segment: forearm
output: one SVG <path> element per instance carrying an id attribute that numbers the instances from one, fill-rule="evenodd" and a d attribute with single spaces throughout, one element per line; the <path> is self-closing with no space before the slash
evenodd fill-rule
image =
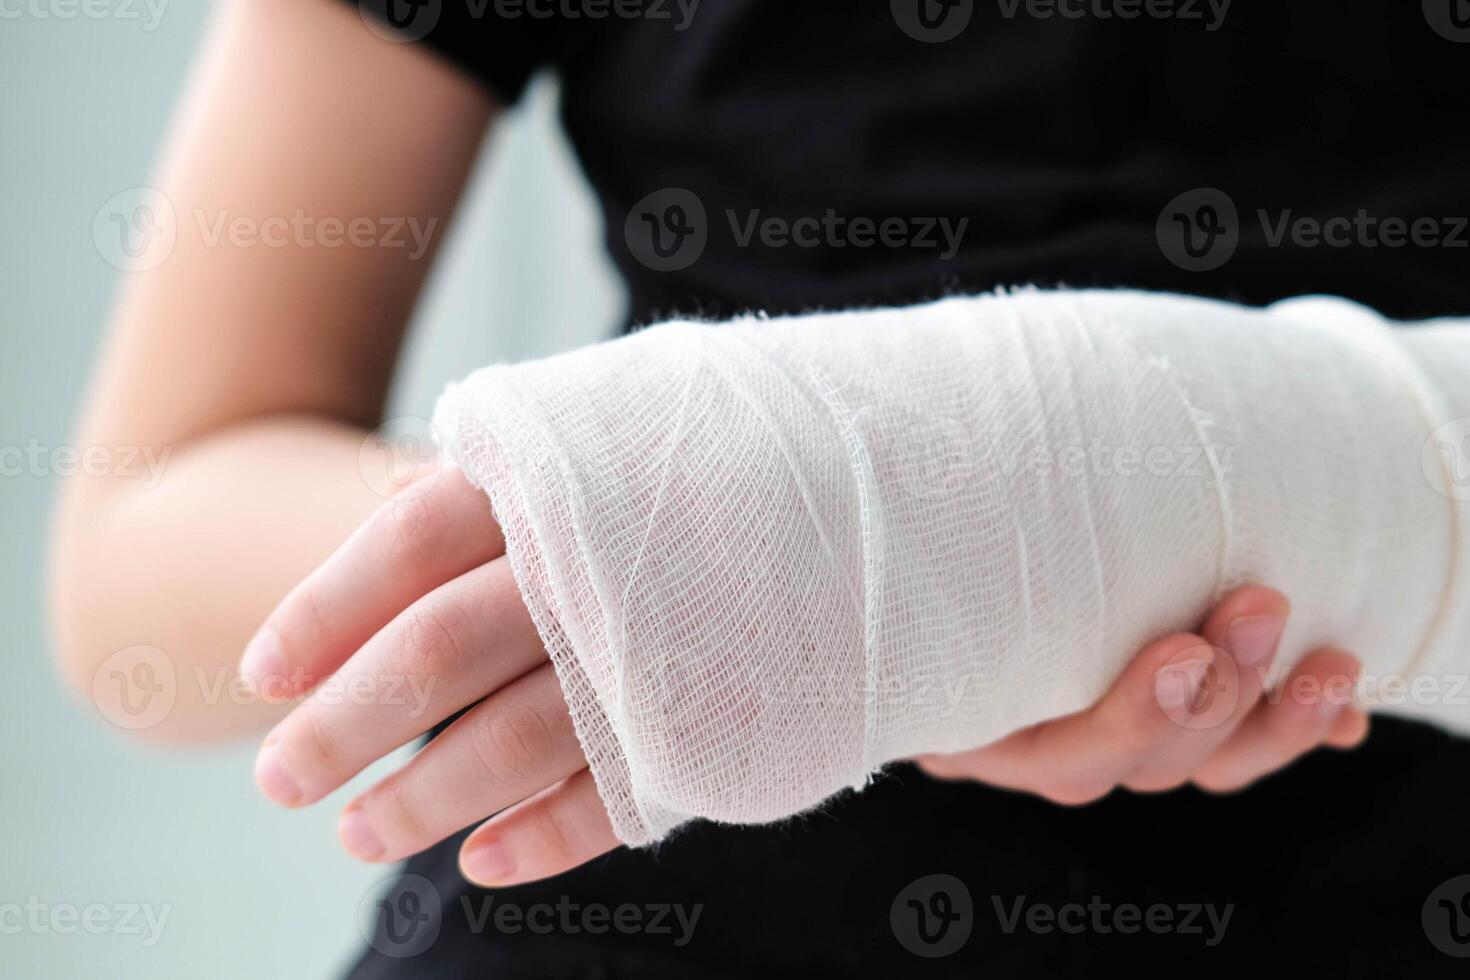
<path id="1" fill-rule="evenodd" d="M 321 417 L 280 415 L 235 424 L 174 447 L 148 447 L 153 472 L 73 477 L 63 493 L 56 524 L 52 574 L 53 620 L 60 661 L 75 687 L 90 699 L 94 675 L 113 653 L 141 644 L 159 649 L 173 670 L 174 703 L 162 721 L 137 732 L 145 737 L 170 741 L 212 740 L 260 730 L 280 716 L 282 708 L 261 703 L 238 684 L 236 666 L 243 646 L 273 605 L 341 542 L 383 498 L 372 487 L 359 459 L 366 433 L 356 427 Z"/>
<path id="2" fill-rule="evenodd" d="M 176 670 L 177 704 L 147 735 L 186 739 L 226 735 L 265 724 L 275 711 L 237 703 L 228 686 L 243 644 L 273 603 L 333 549 L 380 499 L 359 473 L 364 432 L 380 418 L 406 323 L 493 114 L 493 101 L 475 81 L 415 45 L 392 44 L 366 28 L 352 6 L 323 0 L 234 0 L 221 4 L 153 178 L 149 213 L 128 207 L 120 217 L 172 229 L 123 282 L 76 438 L 78 446 L 146 448 L 167 462 L 159 485 L 121 475 L 75 478 L 64 494 L 52 563 L 58 652 L 66 673 L 89 694 L 97 668 L 115 651 L 140 644 L 159 647 Z M 373 229 L 366 237 L 317 234 L 333 225 Z M 407 248 L 402 227 L 419 228 L 419 240 Z"/>
<path id="3" fill-rule="evenodd" d="M 623 840 L 653 840 L 689 815 L 749 823 L 795 813 L 892 758 L 972 747 L 1093 703 L 1144 642 L 1192 627 L 1227 590 L 1250 581 L 1291 595 L 1294 609 L 1276 675 L 1317 645 L 1350 642 L 1371 675 L 1444 680 L 1468 634 L 1461 505 L 1435 489 L 1420 462 L 1434 428 L 1453 414 L 1443 388 L 1460 376 L 1439 357 L 1433 368 L 1372 313 L 1343 304 L 1262 311 L 1182 297 L 1125 292 L 1025 292 L 916 307 L 721 325 L 671 325 L 551 362 L 487 370 L 444 398 L 438 420 L 451 452 L 495 499 L 519 582 L 554 658 Z M 1465 730 L 1470 714 L 1444 689 L 1380 705 Z M 1448 346 L 1470 345 L 1470 331 L 1446 325 Z"/>

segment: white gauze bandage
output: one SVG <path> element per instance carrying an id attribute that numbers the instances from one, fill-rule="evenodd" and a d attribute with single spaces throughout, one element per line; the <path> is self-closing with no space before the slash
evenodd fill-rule
<path id="1" fill-rule="evenodd" d="M 1143 645 L 1173 630 L 1192 629 L 1228 588 L 1251 582 L 1282 589 L 1294 606 L 1274 675 L 1318 644 L 1346 644 L 1366 662 L 1361 694 L 1389 709 L 1470 731 L 1469 693 L 1456 687 L 1470 630 L 1466 559 L 1469 510 L 1459 501 L 1464 428 L 1445 424 L 1470 412 L 1470 328 L 1447 321 L 1397 331 L 1370 311 L 1338 300 L 1299 300 L 1263 311 L 1179 296 L 1107 291 L 1019 291 L 908 308 L 713 324 L 673 323 L 538 362 L 482 369 L 442 396 L 434 423 L 448 457 L 492 498 L 517 581 L 553 661 L 600 791 L 622 841 L 651 843 L 691 817 L 760 823 L 801 812 L 895 759 L 970 748 L 1093 703 Z"/>

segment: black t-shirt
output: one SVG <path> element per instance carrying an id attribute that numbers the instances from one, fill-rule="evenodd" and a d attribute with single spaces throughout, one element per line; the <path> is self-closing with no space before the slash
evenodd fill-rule
<path id="1" fill-rule="evenodd" d="M 563 120 L 605 212 L 608 248 L 630 286 L 630 325 L 676 314 L 715 316 L 901 303 L 1019 283 L 1125 286 L 1205 294 L 1255 304 L 1306 293 L 1340 293 L 1400 319 L 1470 313 L 1469 21 L 1461 1 L 1210 3 L 1204 0 L 701 0 L 541 0 L 386 0 L 404 33 L 441 51 L 509 103 L 542 66 L 563 78 Z M 1322 751 L 1239 795 L 1215 799 L 1188 789 L 1157 798 L 1120 794 L 1078 811 L 969 783 L 941 784 L 899 765 L 873 786 L 780 827 L 692 826 L 654 851 L 618 852 L 553 881 L 490 892 L 466 886 L 455 868 L 458 837 L 412 860 L 388 903 L 433 932 L 432 943 L 380 931 L 354 977 L 1058 976 L 1117 967 L 1211 975 L 1219 968 L 1310 962 L 1350 975 L 1436 975 L 1465 967 L 1435 946 L 1470 938 L 1470 906 L 1452 920 L 1429 896 L 1446 879 L 1470 872 L 1468 743 L 1420 726 L 1380 719 L 1366 748 L 1346 756 Z M 906 887 L 929 874 L 951 875 L 969 889 L 968 940 L 952 953 L 916 937 Z M 555 909 L 551 931 L 497 927 L 496 906 Z M 644 928 L 586 929 L 582 910 L 635 906 Z M 700 912 L 688 943 L 671 908 L 649 929 L 659 906 Z M 1208 910 L 1231 917 L 1215 943 Z"/>

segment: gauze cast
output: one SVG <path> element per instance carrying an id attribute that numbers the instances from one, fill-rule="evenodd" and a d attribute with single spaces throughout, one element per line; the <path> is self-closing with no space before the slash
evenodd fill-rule
<path id="1" fill-rule="evenodd" d="M 689 818 L 761 823 L 801 812 L 897 758 L 967 749 L 1093 703 L 1143 645 L 1173 630 L 1192 629 L 1229 588 L 1251 582 L 1283 590 L 1294 606 L 1274 676 L 1318 644 L 1349 644 L 1372 678 L 1421 687 L 1363 687 L 1383 708 L 1470 731 L 1470 694 L 1453 690 L 1470 632 L 1465 543 L 1470 512 L 1460 501 L 1461 415 L 1470 415 L 1470 329 L 1447 321 L 1396 330 L 1368 310 L 1335 300 L 1305 300 L 1260 310 L 1176 296 L 1117 291 L 1021 291 L 894 309 L 713 324 L 672 323 L 535 363 L 484 368 L 445 392 L 434 422 L 447 454 L 492 499 L 516 578 L 552 659 L 614 829 L 627 844 L 654 842 Z"/>

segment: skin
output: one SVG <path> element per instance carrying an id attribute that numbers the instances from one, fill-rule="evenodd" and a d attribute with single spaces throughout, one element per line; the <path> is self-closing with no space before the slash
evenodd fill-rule
<path id="1" fill-rule="evenodd" d="M 483 91 L 422 49 L 383 40 L 366 29 L 353 5 L 333 0 L 234 0 L 221 4 L 150 184 L 166 194 L 178 215 L 178 243 L 161 266 L 124 276 L 74 440 L 77 447 L 144 447 L 169 460 L 156 487 L 132 472 L 67 479 L 58 504 L 49 566 L 54 648 L 65 676 L 90 698 L 93 676 L 115 650 L 144 643 L 165 651 L 179 679 L 233 677 L 241 649 L 273 606 L 390 496 L 386 459 L 374 452 L 380 472 L 360 470 L 364 440 L 380 419 L 408 317 L 431 265 L 431 255 L 413 261 L 405 248 L 240 246 L 227 239 L 212 245 L 193 216 L 290 217 L 298 208 L 320 217 L 394 216 L 447 223 L 496 109 Z M 194 743 L 262 732 L 284 712 L 257 699 L 210 697 L 211 685 L 181 682 L 169 717 L 139 733 L 155 742 Z"/>
<path id="2" fill-rule="evenodd" d="M 510 884 L 561 873 L 618 844 L 597 794 L 550 663 L 514 584 L 501 535 L 484 496 L 449 468 L 383 508 L 282 602 L 246 651 L 241 670 L 269 697 L 288 700 L 332 678 L 331 698 L 310 695 L 266 737 L 257 761 L 256 778 L 265 795 L 283 806 L 308 806 L 342 785 L 361 769 L 463 708 L 474 706 L 403 767 L 363 792 L 345 808 L 339 828 L 344 847 L 364 861 L 397 861 L 483 819 L 461 848 L 461 869 L 468 878 L 485 886 Z M 1214 791 L 1236 790 L 1321 744 L 1350 748 L 1366 736 L 1366 716 L 1348 703 L 1359 666 L 1349 654 L 1320 650 L 1298 664 L 1279 701 L 1263 699 L 1263 678 L 1290 610 L 1284 596 L 1265 588 L 1243 588 L 1223 598 L 1198 634 L 1172 634 L 1143 649 L 1104 698 L 1086 712 L 1039 725 L 974 752 L 919 760 L 924 769 L 941 778 L 980 779 L 1075 805 L 1096 800 L 1121 785 L 1144 793 L 1172 789 L 1190 782 Z M 369 699 L 345 704 L 336 692 L 388 690 L 405 682 L 423 690 L 438 679 L 425 716 Z M 1191 712 L 1180 699 L 1206 684 L 1215 689 L 1214 711 Z M 1319 686 L 1294 682 L 1317 677 Z"/>
<path id="3" fill-rule="evenodd" d="M 364 470 L 364 441 L 380 417 L 406 322 L 432 262 L 389 247 L 261 247 L 206 240 L 192 214 L 382 216 L 448 220 L 497 107 L 471 80 L 414 46 L 390 43 L 367 30 L 351 5 L 329 0 L 240 0 L 223 5 L 152 185 L 166 194 L 180 216 L 177 245 L 165 263 L 125 280 L 75 444 L 168 453 L 169 465 L 156 487 L 129 473 L 70 478 L 58 506 L 51 565 L 52 618 L 60 667 L 86 698 L 112 653 L 139 643 L 159 648 L 182 680 L 167 716 L 138 734 L 160 741 L 195 743 L 269 730 L 256 769 L 263 793 L 284 806 L 307 806 L 461 707 L 475 706 L 402 768 L 366 790 L 343 811 L 342 843 L 364 861 L 396 861 L 479 821 L 460 854 L 465 875 L 480 884 L 507 884 L 557 874 L 616 846 L 548 661 L 510 576 L 502 538 L 485 499 L 452 470 L 427 472 L 395 494 L 393 473 Z M 1221 793 L 1245 786 L 1318 746 L 1353 747 L 1366 735 L 1367 717 L 1344 694 L 1358 664 L 1343 650 L 1317 650 L 1294 667 L 1294 682 L 1267 699 L 1261 681 L 1289 607 L 1281 594 L 1249 587 L 1226 596 L 1196 634 L 1169 635 L 1147 646 L 1097 705 L 968 753 L 917 760 L 936 778 L 978 779 L 1075 806 L 1121 787 L 1151 793 L 1190 783 Z M 257 696 L 221 699 L 193 677 L 231 677 L 249 639 L 241 670 Z M 1189 710 L 1193 680 L 1223 691 L 1202 713 Z"/>

